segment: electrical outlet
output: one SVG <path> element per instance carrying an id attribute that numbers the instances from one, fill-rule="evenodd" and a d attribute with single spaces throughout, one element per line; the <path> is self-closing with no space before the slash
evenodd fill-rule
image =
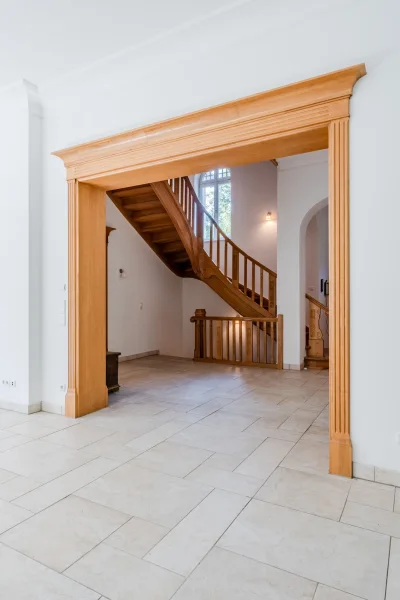
<path id="1" fill-rule="evenodd" d="M 66 390 L 66 384 L 61 384 L 60 387 L 60 391 L 65 392 Z"/>
<path id="2" fill-rule="evenodd" d="M 15 389 L 16 385 L 16 381 L 14 380 L 13 379 L 10 383 L 11 387 L 14 387 Z"/>

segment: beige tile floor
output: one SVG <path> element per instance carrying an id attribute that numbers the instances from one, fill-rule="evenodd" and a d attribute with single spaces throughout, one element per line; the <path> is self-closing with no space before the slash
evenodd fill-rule
<path id="1" fill-rule="evenodd" d="M 349 600 L 400 600 L 400 490 L 388 485 L 328 476 L 328 372 L 281 372 L 197 364 L 184 360 L 152 357 L 124 363 L 120 367 L 122 391 L 110 397 L 109 408 L 77 420 L 42 412 L 29 416 L 0 410 L 0 598 L 18 600 Z"/>

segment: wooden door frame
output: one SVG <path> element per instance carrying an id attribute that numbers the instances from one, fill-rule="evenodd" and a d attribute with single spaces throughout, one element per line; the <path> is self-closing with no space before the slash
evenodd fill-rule
<path id="1" fill-rule="evenodd" d="M 66 415 L 77 417 L 106 406 L 108 401 L 105 383 L 105 367 L 106 331 L 104 231 L 106 226 L 104 205 L 106 191 L 208 170 L 220 164 L 231 166 L 329 148 L 329 196 L 330 234 L 329 251 L 330 273 L 330 473 L 352 476 L 352 450 L 350 436 L 349 357 L 349 103 L 355 83 L 366 74 L 365 65 L 361 64 L 349 68 L 144 127 L 56 152 L 66 165 L 69 196 L 69 350 L 68 391 L 66 397 Z"/>

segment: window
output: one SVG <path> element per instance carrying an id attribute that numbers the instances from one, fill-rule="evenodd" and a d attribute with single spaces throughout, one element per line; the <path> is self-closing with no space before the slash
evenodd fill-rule
<path id="1" fill-rule="evenodd" d="M 229 168 L 219 168 L 201 174 L 199 184 L 200 196 L 200 200 L 205 207 L 207 211 L 219 225 L 226 235 L 231 236 L 231 172 Z M 205 239 L 209 239 L 210 224 L 206 218 L 205 227 Z"/>

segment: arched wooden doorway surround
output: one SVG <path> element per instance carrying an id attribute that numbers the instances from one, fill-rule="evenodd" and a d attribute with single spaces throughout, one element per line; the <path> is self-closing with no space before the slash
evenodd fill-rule
<path id="1" fill-rule="evenodd" d="M 77 417 L 107 406 L 107 391 L 105 385 L 106 310 L 105 297 L 105 191 L 209 170 L 220 164 L 231 166 L 329 148 L 330 274 L 330 473 L 352 476 L 352 452 L 350 436 L 349 355 L 349 103 L 355 83 L 367 72 L 362 64 L 311 79 L 103 139 L 55 152 L 64 161 L 67 171 L 69 208 L 69 366 L 66 415 Z"/>

